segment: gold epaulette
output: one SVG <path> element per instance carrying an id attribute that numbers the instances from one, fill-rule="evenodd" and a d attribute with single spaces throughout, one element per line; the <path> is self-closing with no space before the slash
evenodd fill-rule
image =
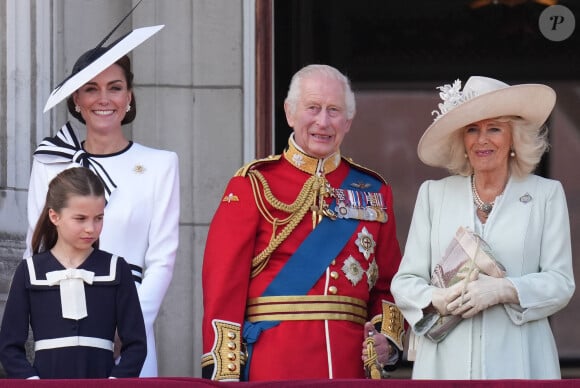
<path id="1" fill-rule="evenodd" d="M 386 180 L 382 175 L 375 171 L 363 166 L 356 163 L 349 157 L 342 156 L 342 159 L 348 163 L 348 164 L 357 169 L 368 174 L 373 176 L 385 184 L 389 184 Z"/>
<path id="2" fill-rule="evenodd" d="M 279 155 L 271 155 L 265 158 L 259 159 L 257 159 L 253 161 L 248 163 L 239 169 L 237 171 L 234 176 L 240 176 L 244 177 L 247 176 L 248 171 L 262 164 L 279 160 L 280 159 L 282 155 L 278 154 Z"/>

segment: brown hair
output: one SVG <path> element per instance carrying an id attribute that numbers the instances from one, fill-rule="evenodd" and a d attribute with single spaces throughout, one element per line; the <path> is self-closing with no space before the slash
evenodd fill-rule
<path id="1" fill-rule="evenodd" d="M 87 168 L 83 167 L 72 167 L 64 170 L 50 181 L 47 193 L 45 204 L 37 223 L 32 238 L 32 250 L 34 254 L 51 249 L 56 243 L 58 239 L 58 235 L 56 227 L 51 221 L 49 217 L 49 209 L 59 212 L 68 206 L 68 201 L 71 196 L 91 196 L 104 197 L 104 187 L 100 179 L 97 175 Z M 93 244 L 93 248 L 98 248 L 99 244 L 98 238 Z"/>
<path id="2" fill-rule="evenodd" d="M 125 55 L 114 63 L 121 67 L 125 76 L 128 90 L 131 92 L 132 96 L 130 104 L 130 109 L 121 122 L 122 125 L 130 123 L 135 119 L 137 111 L 135 96 L 133 92 L 133 80 L 134 76 L 131 70 L 131 64 L 129 56 Z M 106 52 L 109 48 L 100 47 L 86 52 L 78 58 L 73 67 L 72 74 L 74 75 L 87 66 Z M 67 99 L 67 106 L 70 114 L 85 125 L 86 123 L 81 114 L 75 110 L 75 105 L 72 93 Z"/>

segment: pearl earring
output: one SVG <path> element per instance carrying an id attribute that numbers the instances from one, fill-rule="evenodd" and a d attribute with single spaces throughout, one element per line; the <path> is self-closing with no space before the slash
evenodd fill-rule
<path id="1" fill-rule="evenodd" d="M 464 158 L 467 159 L 468 157 L 467 153 L 464 153 Z"/>
<path id="2" fill-rule="evenodd" d="M 75 105 L 75 111 L 78 113 L 82 112 L 81 111 L 81 109 L 79 105 L 77 105 L 79 104 Z"/>
<path id="3" fill-rule="evenodd" d="M 515 157 L 515 155 L 516 155 L 514 150 L 511 150 L 510 155 L 510 157 Z"/>
<path id="4" fill-rule="evenodd" d="M 126 108 L 126 112 L 129 112 L 131 110 L 131 106 L 129 103 Z"/>

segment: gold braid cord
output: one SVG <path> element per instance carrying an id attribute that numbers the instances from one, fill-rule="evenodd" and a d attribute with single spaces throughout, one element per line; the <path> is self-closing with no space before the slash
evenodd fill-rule
<path id="1" fill-rule="evenodd" d="M 368 378 L 369 376 L 372 379 L 381 379 L 382 375 L 377 361 L 377 354 L 375 348 L 375 341 L 372 335 L 370 335 L 366 338 L 365 343 L 367 351 L 367 358 L 364 364 L 365 370 Z"/>
<path id="2" fill-rule="evenodd" d="M 311 176 L 305 183 L 302 189 L 293 203 L 289 204 L 284 203 L 275 198 L 264 176 L 258 170 L 251 170 L 248 173 L 257 207 L 261 214 L 272 226 L 272 234 L 268 246 L 252 260 L 252 271 L 251 276 L 254 277 L 260 273 L 266 265 L 270 256 L 291 233 L 301 221 L 308 211 L 312 210 L 316 216 L 318 223 L 323 214 L 331 217 L 334 215 L 326 203 L 324 199 L 332 194 L 332 190 L 324 177 L 316 176 Z M 284 212 L 289 215 L 285 218 L 281 219 L 273 216 L 268 209 L 267 205 Z M 280 226 L 285 226 L 279 233 L 277 233 Z"/>

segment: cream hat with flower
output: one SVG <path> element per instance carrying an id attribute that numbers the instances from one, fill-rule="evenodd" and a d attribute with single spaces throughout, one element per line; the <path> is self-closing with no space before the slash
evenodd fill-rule
<path id="1" fill-rule="evenodd" d="M 427 128 L 419 142 L 417 151 L 420 160 L 428 165 L 436 167 L 447 167 L 451 157 L 452 134 L 469 124 L 483 120 L 504 116 L 519 116 L 527 122 L 526 127 L 537 132 L 545 122 L 555 105 L 556 93 L 552 88 L 541 84 L 523 84 L 511 86 L 496 79 L 479 76 L 471 76 L 461 90 L 461 80 L 457 80 L 451 85 L 438 86 L 440 98 L 444 101 L 438 104 L 439 111 L 433 111 L 436 116 L 433 123 Z"/>

